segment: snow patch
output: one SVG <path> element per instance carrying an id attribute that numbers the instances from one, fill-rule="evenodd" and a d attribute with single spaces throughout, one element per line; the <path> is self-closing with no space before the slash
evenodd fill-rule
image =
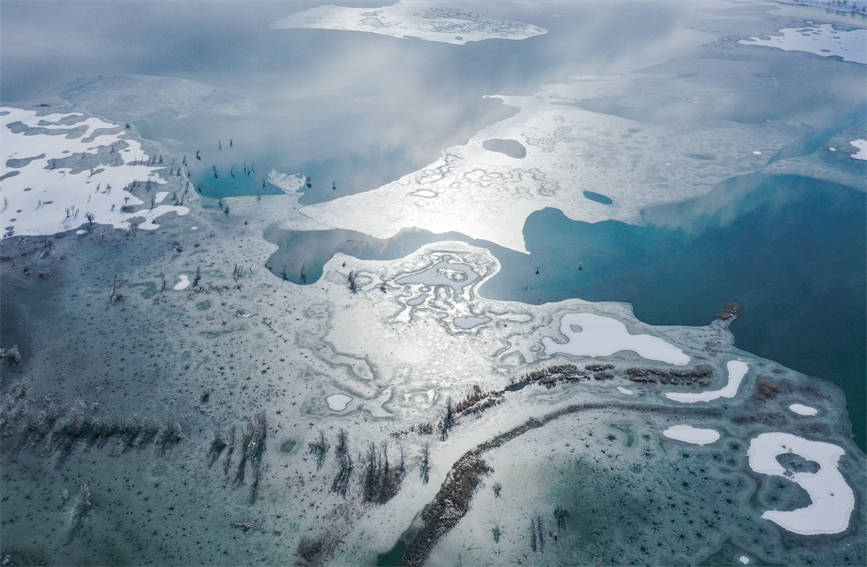
<path id="1" fill-rule="evenodd" d="M 329 408 L 333 411 L 343 411 L 348 405 L 352 401 L 352 397 L 344 394 L 334 394 L 327 397 L 326 400 Z"/>
<path id="2" fill-rule="evenodd" d="M 761 517 L 777 524 L 786 530 L 803 535 L 835 534 L 845 531 L 848 527 L 855 500 L 853 491 L 837 468 L 838 460 L 845 452 L 841 447 L 825 442 L 813 441 L 787 433 L 773 432 L 760 434 L 751 441 L 748 453 L 750 468 L 756 473 L 787 478 L 805 490 L 813 502 L 809 506 L 789 511 L 771 510 L 765 511 Z M 819 466 L 818 472 L 789 472 L 777 459 L 778 455 L 793 453 L 805 459 L 816 462 Z"/>
<path id="3" fill-rule="evenodd" d="M 657 360 L 676 365 L 686 365 L 690 359 L 684 352 L 661 338 L 647 334 L 630 334 L 624 324 L 616 319 L 588 313 L 566 313 L 561 318 L 560 331 L 567 339 L 567 343 L 561 344 L 548 337 L 542 339 L 546 354 L 554 354 L 561 353 L 573 356 L 589 356 L 593 357 L 606 356 L 625 350 L 632 351 L 649 360 Z"/>
<path id="4" fill-rule="evenodd" d="M 191 283 L 187 274 L 180 275 L 178 283 L 172 288 L 179 291 L 188 288 Z"/>
<path id="5" fill-rule="evenodd" d="M 698 428 L 685 424 L 680 424 L 668 428 L 663 431 L 663 435 L 667 438 L 692 444 L 703 445 L 714 443 L 720 438 L 720 433 L 713 429 Z"/>
<path id="6" fill-rule="evenodd" d="M 816 408 L 808 406 L 799 403 L 795 403 L 788 406 L 788 409 L 794 413 L 804 416 L 813 416 L 819 412 Z"/>

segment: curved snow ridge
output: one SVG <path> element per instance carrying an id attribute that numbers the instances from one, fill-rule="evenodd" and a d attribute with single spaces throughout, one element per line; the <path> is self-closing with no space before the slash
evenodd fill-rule
<path id="1" fill-rule="evenodd" d="M 391 5 L 374 8 L 360 8 L 332 5 L 326 5 L 291 14 L 285 18 L 271 23 L 271 27 L 276 29 L 303 28 L 366 32 L 403 39 L 411 38 L 457 45 L 490 39 L 522 40 L 548 33 L 545 28 L 526 23 L 494 19 L 479 13 L 455 7 L 442 7 L 418 0 L 404 0 Z"/>
<path id="2" fill-rule="evenodd" d="M 608 356 L 621 351 L 633 351 L 643 358 L 660 361 L 676 365 L 686 365 L 690 359 L 683 351 L 661 338 L 648 334 L 630 334 L 624 323 L 611 317 L 606 317 L 590 313 L 566 313 L 561 318 L 560 331 L 567 339 L 567 343 L 558 343 L 549 337 L 544 337 L 542 341 L 546 354 L 565 354 L 573 356 L 589 356 L 593 357 Z"/>
<path id="3" fill-rule="evenodd" d="M 838 30 L 828 23 L 796 28 L 784 28 L 777 31 L 782 35 L 772 35 L 767 39 L 756 37 L 740 40 L 738 44 L 772 47 L 787 51 L 797 51 L 810 53 L 824 57 L 839 56 L 845 61 L 863 64 L 867 64 L 867 51 L 864 46 L 867 41 L 867 29 Z"/>
<path id="4" fill-rule="evenodd" d="M 765 511 L 761 517 L 777 524 L 788 531 L 803 535 L 835 534 L 847 530 L 855 502 L 854 493 L 838 469 L 838 460 L 846 452 L 840 447 L 830 443 L 808 440 L 788 433 L 773 432 L 760 434 L 752 440 L 748 449 L 749 465 L 753 471 L 762 474 L 787 478 L 805 490 L 812 501 L 809 506 L 789 511 L 771 510 Z M 818 472 L 788 472 L 777 459 L 778 455 L 793 453 L 820 465 Z"/>
<path id="5" fill-rule="evenodd" d="M 738 360 L 727 361 L 728 382 L 723 388 L 716 390 L 711 390 L 702 392 L 666 393 L 666 397 L 674 401 L 685 403 L 708 402 L 720 398 L 732 398 L 737 395 L 741 383 L 748 371 L 749 367 L 745 362 Z"/>
<path id="6" fill-rule="evenodd" d="M 3 180 L 3 191 L 0 206 L 0 223 L 4 237 L 19 235 L 49 235 L 70 230 L 90 222 L 111 225 L 117 228 L 129 228 L 131 219 L 145 219 L 138 227 L 147 231 L 158 228 L 155 219 L 171 211 L 182 217 L 190 211 L 187 207 L 165 205 L 129 212 L 128 207 L 143 205 L 143 201 L 124 189 L 134 183 L 159 185 L 166 183 L 156 172 L 163 167 L 147 165 L 149 158 L 137 140 L 127 138 L 121 125 L 109 123 L 97 118 L 86 118 L 80 113 L 38 115 L 37 111 L 3 105 L 0 109 L 0 132 L 2 136 L 0 147 L 0 176 Z M 78 166 L 79 172 L 66 164 L 74 155 L 92 164 L 94 158 L 107 154 L 111 163 L 99 163 L 91 167 Z M 162 201 L 168 193 L 159 191 L 157 201 Z"/>
<path id="7" fill-rule="evenodd" d="M 720 436 L 719 432 L 713 429 L 705 428 L 697 428 L 687 424 L 679 424 L 668 428 L 663 431 L 663 435 L 667 438 L 691 444 L 701 445 L 705 445 L 713 443 L 719 440 Z"/>

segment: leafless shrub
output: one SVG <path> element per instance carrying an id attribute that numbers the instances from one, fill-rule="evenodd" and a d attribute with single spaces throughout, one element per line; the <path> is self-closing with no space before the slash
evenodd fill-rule
<path id="1" fill-rule="evenodd" d="M 345 497 L 348 487 L 349 481 L 353 467 L 353 463 L 348 448 L 348 436 L 345 430 L 340 429 L 338 433 L 337 442 L 335 449 L 335 455 L 338 465 L 338 472 L 332 483 L 331 490 Z M 324 440 L 323 436 L 320 440 Z"/>
<path id="2" fill-rule="evenodd" d="M 166 423 L 162 433 L 159 437 L 158 446 L 161 453 L 163 453 L 181 441 L 182 437 L 182 429 L 180 424 L 175 418 L 170 418 Z"/>
<path id="3" fill-rule="evenodd" d="M 310 442 L 308 445 L 308 452 L 313 455 L 317 466 L 317 470 L 321 470 L 328 450 L 330 446 L 326 440 L 324 432 L 320 430 L 318 440 L 314 442 Z"/>
<path id="4" fill-rule="evenodd" d="M 214 433 L 214 437 L 209 448 L 208 459 L 208 467 L 212 466 L 219 458 L 222 452 L 228 445 L 224 435 L 221 429 L 217 428 Z"/>

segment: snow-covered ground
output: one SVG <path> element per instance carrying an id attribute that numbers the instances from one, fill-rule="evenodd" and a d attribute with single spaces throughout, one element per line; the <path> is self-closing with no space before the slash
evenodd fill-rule
<path id="1" fill-rule="evenodd" d="M 68 231 L 90 222 L 128 229 L 132 219 L 143 219 L 138 228 L 149 230 L 157 228 L 156 219 L 169 211 L 184 216 L 190 209 L 182 206 L 163 205 L 135 210 L 143 201 L 126 190 L 133 183 L 155 187 L 166 182 L 157 173 L 164 167 L 149 165 L 150 157 L 143 151 L 140 142 L 127 136 L 122 125 L 106 122 L 97 118 L 85 118 L 80 113 L 40 115 L 34 110 L 5 106 L 0 108 L 0 224 L 5 237 L 16 235 L 45 235 Z"/>
<path id="2" fill-rule="evenodd" d="M 414 0 L 403 0 L 391 5 L 374 8 L 360 8 L 332 5 L 320 6 L 292 14 L 271 24 L 271 28 L 308 28 L 367 32 L 399 38 L 416 38 L 429 41 L 461 45 L 471 42 L 495 39 L 521 40 L 547 33 L 545 29 L 531 24 L 494 19 L 462 8 L 438 6 L 429 2 Z"/>
<path id="3" fill-rule="evenodd" d="M 608 356 L 621 351 L 632 351 L 649 360 L 656 360 L 678 365 L 686 365 L 690 359 L 683 351 L 661 338 L 648 334 L 631 334 L 623 323 L 613 318 L 601 316 L 590 313 L 567 313 L 561 318 L 560 331 L 567 339 L 566 343 L 559 343 L 548 337 L 542 338 L 546 354 L 566 354 L 578 357 L 590 357 Z"/>
<path id="4" fill-rule="evenodd" d="M 762 516 L 789 531 L 804 535 L 833 534 L 846 531 L 855 503 L 854 493 L 837 468 L 838 461 L 845 452 L 841 447 L 828 443 L 808 440 L 788 433 L 773 432 L 760 434 L 751 441 L 748 453 L 750 469 L 758 473 L 787 478 L 805 490 L 813 501 L 809 506 L 789 511 L 771 510 L 765 511 Z M 786 470 L 776 457 L 788 453 L 794 453 L 819 465 L 818 472 L 791 472 Z"/>
<path id="5" fill-rule="evenodd" d="M 745 362 L 738 360 L 727 361 L 728 382 L 723 388 L 719 389 L 693 393 L 694 392 L 676 393 L 670 392 L 666 394 L 669 399 L 684 403 L 708 402 L 720 398 L 734 398 L 737 394 L 741 383 L 749 368 Z"/>
<path id="6" fill-rule="evenodd" d="M 757 37 L 753 37 L 739 41 L 739 44 L 771 47 L 789 51 L 797 51 L 806 52 L 825 57 L 838 56 L 845 61 L 867 64 L 867 29 L 839 30 L 830 24 L 824 23 L 795 28 L 784 28 L 779 30 L 780 35 L 772 35 L 766 39 Z"/>

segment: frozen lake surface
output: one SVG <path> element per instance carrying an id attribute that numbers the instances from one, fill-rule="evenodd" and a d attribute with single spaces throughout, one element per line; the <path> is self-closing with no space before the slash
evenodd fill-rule
<path id="1" fill-rule="evenodd" d="M 707 564 L 864 565 L 867 534 L 864 377 L 867 179 L 863 48 L 865 21 L 859 14 L 758 1 L 672 2 L 403 2 L 364 6 L 196 3 L 3 3 L 0 21 L 0 143 L 0 442 L 0 557 L 3 564 L 93 565 L 478 565 Z"/>

